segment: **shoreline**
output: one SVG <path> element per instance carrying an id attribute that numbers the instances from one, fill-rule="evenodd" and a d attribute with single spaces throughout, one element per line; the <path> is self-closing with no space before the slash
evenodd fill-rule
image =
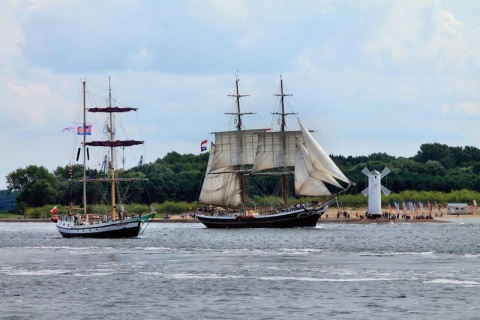
<path id="1" fill-rule="evenodd" d="M 317 225 L 326 224 L 398 224 L 436 223 L 449 223 L 453 222 L 458 218 L 455 216 L 449 216 L 439 217 L 432 219 L 407 219 L 409 220 L 401 219 L 370 219 L 348 218 L 341 217 L 337 218 L 321 218 L 318 220 Z M 169 219 L 157 218 L 153 219 L 150 223 L 202 223 L 196 219 L 190 218 L 173 217 Z M 26 219 L 21 218 L 17 219 L 0 219 L 0 223 L 54 223 L 49 219 L 44 218 L 34 219 Z M 465 216 L 458 216 L 459 219 L 465 218 L 470 219 L 480 219 L 479 215 L 474 216 L 470 215 L 469 217 Z"/>
<path id="2" fill-rule="evenodd" d="M 336 219 L 319 219 L 316 225 L 327 224 L 398 224 L 434 223 L 451 223 L 452 221 L 443 220 L 437 219 L 411 219 L 407 220 L 403 219 L 368 219 L 346 218 L 342 218 Z M 0 219 L 0 223 L 54 223 L 49 219 L 45 219 Z M 202 223 L 195 219 L 189 218 L 187 219 L 153 219 L 150 223 Z"/>
<path id="3" fill-rule="evenodd" d="M 364 215 L 366 211 L 365 208 L 358 209 L 350 208 L 350 212 L 356 212 L 349 217 L 345 217 L 341 215 L 337 217 L 338 209 L 329 208 L 318 220 L 317 225 L 334 223 L 353 224 L 394 224 L 399 223 L 403 224 L 422 223 L 450 223 L 457 219 L 480 219 L 480 213 L 458 215 L 442 214 L 442 217 L 438 214 L 433 214 L 433 219 L 415 219 L 411 218 L 407 220 L 401 218 L 397 219 L 359 219 L 360 215 Z M 164 214 L 157 214 L 158 218 L 154 218 L 150 223 L 202 223 L 196 219 L 192 218 L 188 214 L 184 218 L 182 214 L 169 214 L 170 218 L 166 219 L 163 218 Z M 53 222 L 48 218 L 43 218 L 33 219 L 20 217 L 16 219 L 0 219 L 0 223 L 15 223 L 13 222 L 25 223 L 29 222 L 34 223 L 48 223 Z M 408 214 L 411 216 L 414 214 L 410 213 Z M 359 217 L 357 218 L 357 213 Z"/>

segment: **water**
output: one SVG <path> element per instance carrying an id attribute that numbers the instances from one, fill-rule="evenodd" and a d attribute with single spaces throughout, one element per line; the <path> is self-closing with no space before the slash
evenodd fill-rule
<path id="1" fill-rule="evenodd" d="M 142 238 L 121 240 L 61 239 L 53 223 L 0 223 L 0 319 L 282 319 L 480 319 L 480 219 L 454 219 L 452 224 L 396 224 L 376 225 L 324 224 L 314 228 L 279 230 L 272 229 L 212 230 L 195 223 L 151 223 Z"/>

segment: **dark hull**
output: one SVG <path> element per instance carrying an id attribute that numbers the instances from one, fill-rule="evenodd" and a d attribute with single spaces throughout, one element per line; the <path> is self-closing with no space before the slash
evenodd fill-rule
<path id="1" fill-rule="evenodd" d="M 297 210 L 290 212 L 270 215 L 249 217 L 221 216 L 211 216 L 197 215 L 197 219 L 209 228 L 283 228 L 306 227 L 315 227 L 319 219 L 324 211 Z"/>

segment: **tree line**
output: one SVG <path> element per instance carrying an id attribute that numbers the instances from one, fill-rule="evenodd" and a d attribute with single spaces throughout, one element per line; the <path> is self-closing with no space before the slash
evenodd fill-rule
<path id="1" fill-rule="evenodd" d="M 420 145 L 420 149 L 414 157 L 396 157 L 383 153 L 375 153 L 368 156 L 331 156 L 334 161 L 351 181 L 357 184 L 350 195 L 344 197 L 345 202 L 350 198 L 353 203 L 359 202 L 361 198 L 359 193 L 368 186 L 366 176 L 360 172 L 366 167 L 370 170 L 382 171 L 387 166 L 392 172 L 382 180 L 382 184 L 396 194 L 411 191 L 422 192 L 439 198 L 441 194 L 463 190 L 480 191 L 480 150 L 475 147 L 453 147 L 437 143 L 429 143 Z M 129 202 L 142 204 L 173 202 L 181 202 L 194 203 L 198 198 L 206 170 L 209 153 L 203 153 L 199 155 L 177 153 L 173 151 L 153 162 L 119 172 L 121 178 L 136 178 L 147 179 L 142 183 L 131 184 L 125 192 L 130 195 Z M 31 165 L 16 170 L 6 175 L 8 193 L 15 193 L 17 203 L 22 207 L 39 207 L 49 204 L 82 204 L 82 183 L 78 181 L 83 177 L 83 166 L 78 165 L 58 167 L 52 172 L 41 166 Z M 275 177 L 265 176 L 252 176 L 247 179 L 249 197 L 253 199 L 279 195 L 280 191 Z M 106 190 L 99 183 L 87 183 L 87 197 L 90 201 L 101 201 Z M 87 169 L 87 177 L 93 179 L 98 178 L 102 173 L 95 170 Z"/>

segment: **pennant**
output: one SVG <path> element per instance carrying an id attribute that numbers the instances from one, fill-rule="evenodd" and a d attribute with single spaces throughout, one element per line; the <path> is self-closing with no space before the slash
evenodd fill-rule
<path id="1" fill-rule="evenodd" d="M 410 211 L 413 211 L 411 212 L 415 211 L 415 206 L 413 202 L 411 200 L 409 203 Z"/>
<path id="2" fill-rule="evenodd" d="M 207 140 L 203 140 L 201 143 L 201 152 L 206 151 L 207 149 Z"/>
<path id="3" fill-rule="evenodd" d="M 51 209 L 51 213 L 52 215 L 56 214 L 57 210 L 57 206 L 55 206 Z"/>
<path id="4" fill-rule="evenodd" d="M 68 128 L 64 128 L 62 131 L 65 133 L 70 133 L 75 132 L 75 128 L 73 127 L 66 127 Z"/>
<path id="5" fill-rule="evenodd" d="M 86 125 L 85 127 L 86 131 L 85 135 L 91 135 L 92 131 L 92 125 L 90 124 L 91 125 Z M 79 126 L 78 128 L 77 126 L 77 135 L 84 135 L 83 128 L 83 126 Z"/>
<path id="6" fill-rule="evenodd" d="M 397 212 L 399 212 L 399 203 L 396 201 L 394 201 L 395 209 L 396 207 Z"/>

